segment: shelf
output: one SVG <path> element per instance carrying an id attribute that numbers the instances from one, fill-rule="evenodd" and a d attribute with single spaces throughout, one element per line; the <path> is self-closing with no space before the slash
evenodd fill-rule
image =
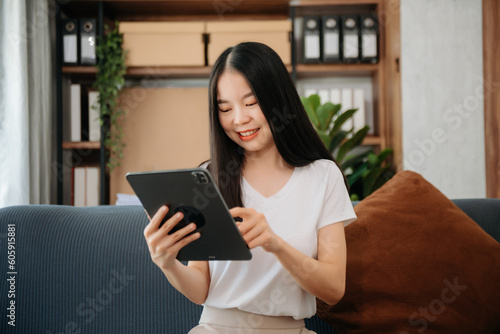
<path id="1" fill-rule="evenodd" d="M 379 69 L 379 64 L 299 64 L 296 66 L 297 76 L 299 78 L 317 77 L 338 76 L 346 75 L 353 76 L 371 76 L 376 73 Z"/>
<path id="2" fill-rule="evenodd" d="M 381 4 L 384 0 L 349 0 L 347 5 L 345 0 L 293 0 L 289 2 L 291 7 L 300 7 L 323 6 L 345 6 L 372 5 L 376 5 Z"/>
<path id="3" fill-rule="evenodd" d="M 363 145 L 370 145 L 377 146 L 382 144 L 382 138 L 378 136 L 368 135 L 364 138 L 363 143 Z"/>
<path id="4" fill-rule="evenodd" d="M 82 142 L 63 142 L 62 144 L 62 148 L 65 149 L 100 149 L 100 142 L 95 142 L 86 141 Z"/>
<path id="5" fill-rule="evenodd" d="M 182 67 L 166 66 L 149 66 L 145 67 L 127 67 L 126 77 L 147 77 L 154 76 L 152 77 L 171 78 L 182 78 L 205 77 L 209 77 L 211 70 L 211 66 L 186 66 Z"/>
<path id="6" fill-rule="evenodd" d="M 137 77 L 146 78 L 154 77 L 163 78 L 208 78 L 211 72 L 212 68 L 211 66 L 182 66 L 178 67 L 174 66 L 146 66 L 142 67 L 127 67 L 126 78 L 133 78 Z M 95 76 L 97 73 L 97 68 L 90 66 L 62 66 L 62 74 L 69 74 L 79 76 Z M 287 66 L 290 73 L 293 67 Z"/>
<path id="7" fill-rule="evenodd" d="M 174 20 L 192 20 L 196 19 L 211 20 L 220 20 L 226 17 L 248 19 L 249 17 L 284 18 L 288 17 L 289 11 L 289 0 L 252 0 L 236 1 L 202 0 L 156 0 L 138 1 L 116 0 L 107 0 L 103 2 L 105 12 L 112 20 L 127 21 L 151 21 Z M 65 13 L 69 16 L 96 16 L 98 0 L 73 0 L 71 1 L 65 1 L 64 8 Z"/>

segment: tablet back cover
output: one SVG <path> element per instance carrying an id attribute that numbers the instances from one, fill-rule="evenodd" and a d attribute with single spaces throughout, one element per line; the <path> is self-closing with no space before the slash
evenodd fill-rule
<path id="1" fill-rule="evenodd" d="M 193 232 L 201 232 L 201 237 L 181 249 L 177 257 L 180 261 L 197 260 L 250 260 L 252 255 L 241 235 L 227 206 L 208 171 L 202 168 L 194 168 L 190 169 L 129 173 L 126 178 L 151 218 L 164 203 L 169 207 L 169 211 L 164 220 L 165 221 L 178 211 L 183 211 L 185 218 L 177 227 L 181 228 L 194 220 L 198 228 Z"/>

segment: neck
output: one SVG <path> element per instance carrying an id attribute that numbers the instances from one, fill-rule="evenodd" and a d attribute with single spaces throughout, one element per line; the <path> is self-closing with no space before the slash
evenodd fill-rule
<path id="1" fill-rule="evenodd" d="M 246 169 L 294 169 L 283 158 L 277 149 L 276 145 L 273 145 L 265 150 L 261 150 L 257 152 L 246 152 L 243 167 L 243 174 Z"/>

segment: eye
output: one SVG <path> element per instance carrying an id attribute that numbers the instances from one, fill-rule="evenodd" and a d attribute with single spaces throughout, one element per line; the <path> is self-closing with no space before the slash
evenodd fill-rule
<path id="1" fill-rule="evenodd" d="M 252 106 L 253 106 L 257 104 L 257 102 L 252 102 L 254 103 L 249 103 L 245 105 L 249 107 Z"/>
<path id="2" fill-rule="evenodd" d="M 219 111 L 224 113 L 230 111 L 231 109 L 232 108 L 225 109 L 219 108 Z"/>

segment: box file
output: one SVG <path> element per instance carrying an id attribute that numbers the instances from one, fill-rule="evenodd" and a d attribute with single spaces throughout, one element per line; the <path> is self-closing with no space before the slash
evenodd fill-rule
<path id="1" fill-rule="evenodd" d="M 360 37 L 359 20 L 359 16 L 355 15 L 346 15 L 342 17 L 342 56 L 343 62 L 348 63 L 358 63 L 360 60 Z"/>
<path id="2" fill-rule="evenodd" d="M 96 19 L 89 18 L 87 19 L 80 19 L 80 65 L 96 65 Z"/>
<path id="3" fill-rule="evenodd" d="M 303 59 L 304 63 L 321 63 L 321 25 L 319 17 L 311 16 L 306 16 L 303 20 Z"/>
<path id="4" fill-rule="evenodd" d="M 376 14 L 367 14 L 365 15 L 361 15 L 361 61 L 367 63 L 377 63 L 379 58 L 378 49 L 378 37 L 379 35 L 378 22 Z"/>
<path id="5" fill-rule="evenodd" d="M 322 16 L 322 59 L 324 63 L 336 63 L 340 62 L 341 58 L 340 49 L 340 29 L 341 25 L 339 16 Z"/>
<path id="6" fill-rule="evenodd" d="M 62 27 L 62 57 L 64 65 L 76 65 L 79 63 L 78 40 L 79 23 L 77 19 L 67 19 L 61 21 Z"/>

